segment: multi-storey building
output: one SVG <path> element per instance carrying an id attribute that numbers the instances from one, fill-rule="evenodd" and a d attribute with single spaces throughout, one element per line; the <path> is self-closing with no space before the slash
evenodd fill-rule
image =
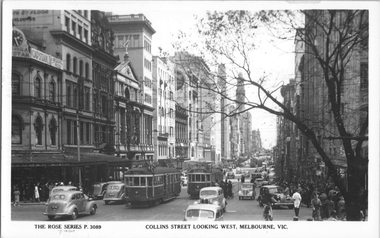
<path id="1" fill-rule="evenodd" d="M 38 165 L 39 169 L 32 179 L 47 181 L 82 182 L 85 188 L 92 182 L 104 180 L 108 178 L 109 169 L 114 162 L 120 162 L 116 157 L 94 152 L 96 146 L 99 152 L 104 152 L 108 147 L 113 154 L 113 138 L 114 122 L 112 118 L 106 117 L 93 119 L 97 116 L 104 116 L 107 110 L 113 110 L 113 83 L 113 71 L 116 61 L 112 54 L 112 32 L 104 19 L 97 13 L 84 10 L 16 10 L 13 15 L 14 25 L 22 31 L 20 44 L 22 39 L 28 38 L 29 45 L 23 43 L 24 51 L 22 55 L 14 54 L 13 67 L 16 73 L 19 57 L 31 58 L 43 63 L 41 68 L 29 67 L 30 72 L 28 79 L 31 83 L 26 83 L 26 77 L 15 76 L 15 90 L 26 94 L 26 85 L 28 85 L 28 95 L 24 95 L 31 100 L 38 99 L 39 105 L 39 111 L 30 103 L 22 104 L 14 104 L 11 108 L 17 113 L 18 108 L 29 109 L 30 115 L 23 120 L 34 124 L 34 131 L 31 127 L 22 140 L 17 140 L 18 144 L 28 143 L 29 164 L 25 167 Z M 106 127 L 101 135 L 94 133 L 94 124 L 101 121 Z M 100 142 L 95 139 L 101 137 L 108 145 L 100 148 Z M 103 92 L 107 95 L 105 100 L 99 96 L 98 92 Z M 34 141 L 24 141 L 25 137 L 37 139 Z M 47 156 L 45 152 L 56 152 Z M 21 121 L 16 113 L 15 120 Z M 16 82 L 21 81 L 19 88 Z M 11 161 L 15 164 L 22 161 Z M 20 134 L 20 129 L 14 132 Z"/>
<path id="2" fill-rule="evenodd" d="M 155 110 L 153 118 L 153 127 L 156 132 L 153 136 L 156 143 L 155 146 L 155 160 L 162 164 L 172 164 L 174 159 L 176 158 L 175 153 L 175 103 L 174 98 L 175 88 L 174 67 L 168 59 L 157 56 L 153 56 L 153 86 L 152 84 L 153 91 L 153 106 Z"/>
<path id="3" fill-rule="evenodd" d="M 175 107 L 175 152 L 176 158 L 178 165 L 179 168 L 183 168 L 182 165 L 184 161 L 188 160 L 188 153 L 189 155 L 188 147 L 189 143 L 188 142 L 188 114 L 187 110 L 182 107 L 178 104 L 176 104 Z"/>
<path id="4" fill-rule="evenodd" d="M 153 66 L 151 48 L 152 37 L 155 31 L 152 27 L 151 23 L 143 14 L 117 15 L 112 15 L 112 13 L 107 13 L 106 15 L 115 34 L 114 41 L 114 55 L 119 56 L 119 59 L 123 59 L 126 46 L 128 49 L 128 54 L 131 62 L 133 62 L 134 68 L 140 84 L 140 90 L 139 92 L 143 101 L 143 105 L 139 108 L 137 107 L 133 109 L 140 114 L 136 118 L 138 127 L 132 128 L 138 136 L 138 150 L 133 152 L 135 160 L 148 160 L 153 161 L 154 157 L 154 152 L 152 144 L 153 129 L 152 125 L 153 121 L 153 113 L 154 109 L 153 105 L 152 74 Z"/>

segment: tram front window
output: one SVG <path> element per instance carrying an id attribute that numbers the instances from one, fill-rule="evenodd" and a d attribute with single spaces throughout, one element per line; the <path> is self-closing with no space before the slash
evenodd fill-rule
<path id="1" fill-rule="evenodd" d="M 146 178 L 145 177 L 141 177 L 141 186 L 146 186 Z"/>
<path id="2" fill-rule="evenodd" d="M 148 186 L 152 186 L 152 177 L 148 177 L 147 180 L 148 178 Z"/>
<path id="3" fill-rule="evenodd" d="M 196 174 L 195 182 L 196 181 L 201 181 L 201 175 L 200 174 Z"/>

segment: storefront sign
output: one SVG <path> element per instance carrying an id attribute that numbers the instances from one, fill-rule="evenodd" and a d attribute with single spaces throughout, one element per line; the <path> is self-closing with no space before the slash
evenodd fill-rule
<path id="1" fill-rule="evenodd" d="M 27 58 L 31 58 L 56 68 L 63 70 L 63 61 L 59 59 L 45 53 L 37 50 L 33 48 L 30 49 L 30 53 L 27 47 L 13 47 L 12 52 L 12 56 L 15 57 Z"/>

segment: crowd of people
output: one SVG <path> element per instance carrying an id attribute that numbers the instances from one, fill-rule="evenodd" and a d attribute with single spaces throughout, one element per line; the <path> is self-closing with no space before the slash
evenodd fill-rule
<path id="1" fill-rule="evenodd" d="M 223 189 L 224 197 L 227 199 L 233 199 L 234 195 L 233 190 L 234 190 L 234 186 L 230 180 L 228 182 L 226 178 L 224 182 L 223 180 L 219 182 L 217 181 L 215 182 L 215 186 L 218 186 L 222 188 Z"/>
<path id="2" fill-rule="evenodd" d="M 78 184 L 74 184 L 71 182 L 66 183 L 55 181 L 57 182 L 48 182 L 44 183 L 40 182 L 30 183 L 24 182 L 16 184 L 12 186 L 12 200 L 14 204 L 14 206 L 19 206 L 20 202 L 37 202 L 46 201 L 49 197 L 54 187 L 59 186 L 69 185 L 78 187 L 79 190 L 82 187 Z"/>
<path id="3" fill-rule="evenodd" d="M 312 207 L 312 220 L 316 221 L 329 220 L 346 220 L 346 213 L 345 202 L 344 198 L 338 188 L 333 182 L 329 182 L 325 184 L 320 183 L 316 184 L 312 182 L 308 181 L 301 181 L 296 184 L 289 184 L 285 182 L 280 184 L 284 189 L 284 194 L 293 197 L 293 201 L 297 199 L 293 194 L 299 193 L 300 197 L 300 204 L 302 204 L 308 208 Z M 368 200 L 368 193 L 364 189 L 360 191 L 361 203 L 360 209 L 361 211 L 362 220 L 365 220 L 367 214 Z M 298 217 L 298 211 L 295 205 L 295 217 Z"/>

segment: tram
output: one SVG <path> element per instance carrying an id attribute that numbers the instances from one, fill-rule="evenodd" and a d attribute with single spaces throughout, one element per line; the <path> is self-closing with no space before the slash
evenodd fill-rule
<path id="1" fill-rule="evenodd" d="M 132 205 L 144 205 L 149 207 L 154 206 L 166 201 L 176 198 L 180 194 L 181 190 L 181 185 L 180 187 L 181 179 L 181 172 L 177 169 L 173 168 L 161 167 L 157 167 L 153 169 L 143 167 L 139 168 L 133 168 L 126 172 L 124 176 L 125 190 L 125 194 L 126 202 Z"/>
<path id="2" fill-rule="evenodd" d="M 206 187 L 215 186 L 215 182 L 221 182 L 223 179 L 223 173 L 222 169 L 216 168 L 212 168 L 210 165 L 206 164 L 199 164 L 194 166 L 190 170 L 189 169 L 187 174 L 188 180 L 188 187 L 187 191 L 190 196 L 193 197 L 199 197 L 199 193 L 202 188 Z"/>

